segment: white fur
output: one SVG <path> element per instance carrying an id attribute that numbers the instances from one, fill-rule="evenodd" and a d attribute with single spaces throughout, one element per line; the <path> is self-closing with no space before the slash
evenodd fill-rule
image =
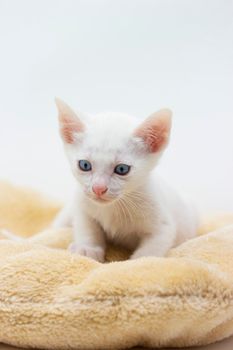
<path id="1" fill-rule="evenodd" d="M 60 213 L 53 225 L 57 227 L 70 226 L 74 227 L 74 242 L 71 247 L 72 251 L 95 259 L 99 261 L 104 261 L 106 242 L 111 241 L 133 250 L 132 259 L 144 256 L 164 256 L 170 248 L 195 235 L 196 231 L 196 222 L 195 215 L 191 207 L 181 199 L 178 195 L 159 179 L 153 170 L 162 152 L 150 153 L 141 139 L 133 136 L 133 132 L 142 122 L 138 119 L 124 114 L 106 113 L 93 116 L 82 116 L 81 120 L 85 126 L 85 131 L 75 135 L 75 143 L 64 143 L 66 153 L 70 163 L 72 172 L 77 180 L 77 189 L 73 202 Z M 100 201 L 96 200 L 91 187 L 95 183 L 105 184 L 108 188 L 107 193 L 103 195 L 104 200 Z M 125 176 L 118 175 L 113 172 L 115 165 L 121 163 L 131 165 L 131 171 Z M 92 165 L 92 172 L 82 172 L 78 167 L 77 162 L 82 159 L 88 159 Z"/>

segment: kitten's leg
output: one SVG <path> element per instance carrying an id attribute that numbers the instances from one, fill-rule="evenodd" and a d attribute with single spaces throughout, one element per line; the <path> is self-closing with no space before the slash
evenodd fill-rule
<path id="1" fill-rule="evenodd" d="M 161 257 L 166 255 L 168 251 L 174 244 L 176 235 L 176 231 L 173 225 L 167 224 L 161 224 L 156 231 L 157 231 L 157 233 L 144 237 L 139 246 L 135 251 L 130 258 L 130 259 L 134 259 L 145 256 L 154 256 Z"/>
<path id="2" fill-rule="evenodd" d="M 84 213 L 79 213 L 79 215 L 74 218 L 74 243 L 71 244 L 69 248 L 71 252 L 75 253 L 92 258 L 100 262 L 104 262 L 105 256 L 105 251 L 106 245 L 104 233 L 102 229 L 98 223 L 94 220 L 90 218 Z"/>
<path id="3" fill-rule="evenodd" d="M 70 205 L 66 205 L 58 214 L 55 218 L 53 222 L 52 223 L 52 228 L 62 228 L 71 227 L 72 225 L 72 215 L 73 211 L 71 205 L 69 204 Z"/>

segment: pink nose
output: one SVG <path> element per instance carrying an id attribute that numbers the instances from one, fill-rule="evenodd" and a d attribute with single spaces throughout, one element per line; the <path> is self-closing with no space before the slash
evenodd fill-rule
<path id="1" fill-rule="evenodd" d="M 93 192 L 99 197 L 103 195 L 103 194 L 107 192 L 108 188 L 104 185 L 93 185 L 92 188 Z"/>

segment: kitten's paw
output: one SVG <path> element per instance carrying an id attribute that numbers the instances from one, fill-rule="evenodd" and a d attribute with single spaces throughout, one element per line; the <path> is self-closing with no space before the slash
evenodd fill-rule
<path id="1" fill-rule="evenodd" d="M 132 254 L 129 259 L 132 260 L 133 260 L 146 256 L 144 255 L 143 255 L 137 252 L 136 252 Z"/>
<path id="2" fill-rule="evenodd" d="M 91 258 L 99 262 L 104 262 L 105 260 L 105 252 L 103 248 L 98 246 L 95 247 L 86 245 L 80 245 L 76 243 L 72 243 L 69 247 L 70 252 L 76 254 L 77 254 Z"/>
<path id="3" fill-rule="evenodd" d="M 139 259 L 137 258 L 146 257 L 161 257 L 165 256 L 165 252 L 160 251 L 155 249 L 156 250 L 146 249 L 138 249 L 140 250 L 136 250 L 130 257 L 130 260 Z"/>

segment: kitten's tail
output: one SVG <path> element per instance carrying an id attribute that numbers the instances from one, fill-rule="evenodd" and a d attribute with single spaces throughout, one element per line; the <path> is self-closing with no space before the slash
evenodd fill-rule
<path id="1" fill-rule="evenodd" d="M 16 235 L 10 231 L 5 229 L 1 229 L 0 232 L 0 239 L 6 239 L 16 241 L 22 241 L 26 239 L 22 237 L 20 237 Z"/>

